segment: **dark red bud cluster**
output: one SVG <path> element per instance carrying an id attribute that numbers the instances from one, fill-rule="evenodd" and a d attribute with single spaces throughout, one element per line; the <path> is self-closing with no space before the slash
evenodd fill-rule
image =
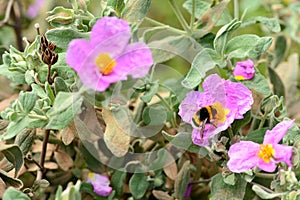
<path id="1" fill-rule="evenodd" d="M 53 43 L 49 42 L 45 36 L 43 34 L 40 39 L 40 48 L 42 53 L 41 57 L 43 62 L 48 65 L 52 65 L 56 63 L 58 59 L 58 54 L 54 53 L 54 51 L 56 47 Z"/>

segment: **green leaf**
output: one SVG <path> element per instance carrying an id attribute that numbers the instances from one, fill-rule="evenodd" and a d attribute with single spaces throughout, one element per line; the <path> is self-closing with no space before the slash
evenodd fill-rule
<path id="1" fill-rule="evenodd" d="M 23 182 L 19 179 L 11 177 L 9 174 L 1 169 L 0 170 L 0 178 L 4 181 L 7 186 L 12 186 L 16 188 L 22 188 L 23 186 Z"/>
<path id="2" fill-rule="evenodd" d="M 165 138 L 175 147 L 181 149 L 187 150 L 194 153 L 197 153 L 204 157 L 208 154 L 207 150 L 203 147 L 193 144 L 192 139 L 191 133 L 183 132 L 179 132 L 174 136 L 175 135 L 170 135 L 167 133 L 163 131 L 162 133 Z"/>
<path id="3" fill-rule="evenodd" d="M 55 100 L 55 96 L 50 84 L 47 82 L 45 82 L 45 89 L 46 93 L 49 98 L 51 102 L 51 106 L 53 104 Z"/>
<path id="4" fill-rule="evenodd" d="M 117 13 L 118 16 L 120 16 L 120 14 L 123 10 L 125 6 L 124 0 L 108 0 L 107 2 L 107 6 L 111 6 Z"/>
<path id="5" fill-rule="evenodd" d="M 182 81 L 182 85 L 187 88 L 191 89 L 194 88 L 200 84 L 202 80 L 206 75 L 207 72 L 215 67 L 216 63 L 217 64 L 222 67 L 226 66 L 226 62 L 219 56 L 215 50 L 210 49 L 206 48 L 199 52 L 193 60 L 191 68 L 188 73 L 184 80 Z"/>
<path id="6" fill-rule="evenodd" d="M 218 199 L 227 200 L 233 200 L 231 199 L 239 200 L 243 200 L 245 193 L 247 183 L 240 175 L 236 175 L 236 181 L 234 185 L 229 185 L 224 182 L 221 173 L 218 173 L 218 174 L 212 177 L 211 186 L 211 200 L 220 200 Z"/>
<path id="7" fill-rule="evenodd" d="M 89 33 L 85 33 L 79 32 L 71 28 L 55 28 L 57 29 L 52 29 L 47 31 L 46 34 L 47 39 L 57 46 L 63 49 L 67 49 L 68 46 L 71 40 L 78 38 L 81 38 L 88 39 Z"/>
<path id="8" fill-rule="evenodd" d="M 150 86 L 149 90 L 146 90 L 144 94 L 141 98 L 141 100 L 145 102 L 145 103 L 149 103 L 152 99 L 155 94 L 157 93 L 159 86 L 158 82 L 157 81 L 148 85 Z"/>
<path id="9" fill-rule="evenodd" d="M 67 24 L 71 24 L 74 20 L 75 17 L 74 10 L 72 9 L 65 8 L 61 6 L 57 6 L 52 10 L 48 12 L 49 16 L 45 19 L 52 25 L 55 26 L 57 24 L 65 25 Z"/>
<path id="10" fill-rule="evenodd" d="M 259 57 L 263 52 L 267 51 L 272 43 L 272 38 L 270 37 L 260 37 L 256 35 L 252 34 L 245 34 L 235 37 L 228 42 L 225 49 L 225 54 L 229 56 L 228 57 L 229 59 L 234 58 L 243 58 L 248 57 L 252 59 L 255 59 Z"/>
<path id="11" fill-rule="evenodd" d="M 135 23 L 140 24 L 143 20 L 147 13 L 150 7 L 151 1 L 152 0 L 128 0 L 122 13 L 122 18 L 131 23 Z"/>
<path id="12" fill-rule="evenodd" d="M 47 112 L 47 115 L 49 119 L 49 123 L 47 124 L 45 128 L 48 129 L 60 130 L 60 129 L 64 128 L 69 125 L 76 115 L 81 106 L 83 100 L 82 96 L 78 93 L 73 93 L 61 92 L 56 96 L 53 107 Z"/>
<path id="13" fill-rule="evenodd" d="M 34 107 L 37 100 L 37 95 L 33 92 L 25 92 L 21 91 L 19 96 L 18 100 L 22 106 L 23 110 L 25 113 L 29 113 L 33 108 Z"/>
<path id="14" fill-rule="evenodd" d="M 260 23 L 264 26 L 270 31 L 277 33 L 281 31 L 281 28 L 278 19 L 274 18 L 270 18 L 261 16 L 257 16 L 257 17 L 250 18 L 246 20 L 246 21 L 242 23 L 241 27 L 244 27 L 258 23 Z"/>
<path id="15" fill-rule="evenodd" d="M 275 86 L 277 87 L 273 87 L 274 94 L 280 97 L 281 96 L 285 97 L 285 88 L 283 83 L 281 79 L 277 73 L 273 68 L 269 67 L 268 70 L 271 83 Z"/>
<path id="16" fill-rule="evenodd" d="M 254 77 L 255 78 L 253 78 L 249 80 L 245 80 L 240 82 L 242 83 L 250 89 L 252 89 L 256 91 L 256 92 L 267 96 L 271 94 L 271 90 L 269 86 L 269 84 L 264 76 L 262 75 L 256 70 Z"/>
<path id="17" fill-rule="evenodd" d="M 47 94 L 46 93 L 42 87 L 36 84 L 33 84 L 31 85 L 33 93 L 38 94 L 36 95 L 42 99 L 47 98 L 48 98 Z"/>
<path id="18" fill-rule="evenodd" d="M 205 1 L 200 0 L 196 0 L 195 3 L 195 17 L 198 19 L 210 8 L 211 4 Z M 184 2 L 183 6 L 191 15 L 193 11 L 192 6 L 192 1 L 194 0 L 188 0 Z"/>
<path id="19" fill-rule="evenodd" d="M 56 77 L 54 80 L 54 90 L 56 95 L 59 94 L 57 93 L 61 91 L 64 92 L 69 92 L 69 90 L 66 83 L 63 78 L 59 77 Z"/>
<path id="20" fill-rule="evenodd" d="M 252 141 L 256 143 L 261 144 L 263 143 L 264 137 L 265 134 L 268 129 L 269 128 L 260 128 L 262 129 L 258 129 L 253 131 L 248 134 L 247 135 L 245 138 L 245 140 L 250 141 Z"/>
<path id="21" fill-rule="evenodd" d="M 214 40 L 214 48 L 217 53 L 221 55 L 223 55 L 226 44 L 233 31 L 237 29 L 240 26 L 241 22 L 236 19 L 233 19 L 231 22 L 225 25 L 221 28 L 220 29 L 217 33 Z"/>
<path id="22" fill-rule="evenodd" d="M 16 177 L 24 162 L 23 158 L 23 154 L 20 148 L 20 147 L 15 144 L 11 144 L 13 145 L 3 145 L 0 147 L 0 151 L 3 153 L 7 160 L 13 164 L 15 168 L 15 177 Z"/>
<path id="23" fill-rule="evenodd" d="M 143 120 L 146 125 L 157 126 L 162 125 L 166 122 L 167 116 L 166 110 L 161 106 L 159 105 L 153 105 L 146 107 L 143 112 Z"/>
<path id="24" fill-rule="evenodd" d="M 277 197 L 282 197 L 282 196 L 287 194 L 289 192 L 287 191 L 288 192 L 276 193 L 269 193 L 262 188 L 257 185 L 253 185 L 252 188 L 252 189 L 260 198 L 265 199 L 273 199 Z"/>
<path id="25" fill-rule="evenodd" d="M 174 193 L 175 197 L 181 200 L 184 196 L 189 183 L 190 177 L 190 162 L 188 159 L 183 165 L 176 178 L 174 184 Z"/>
<path id="26" fill-rule="evenodd" d="M 241 128 L 250 122 L 251 118 L 251 111 L 249 111 L 245 114 L 244 115 L 242 119 L 238 119 L 233 122 L 231 126 L 233 133 L 237 133 Z"/>
<path id="27" fill-rule="evenodd" d="M 28 127 L 30 123 L 30 119 L 26 116 L 23 118 L 18 119 L 20 120 L 10 122 L 10 123 L 7 128 L 6 132 L 2 135 L 0 137 L 0 141 L 5 140 L 6 140 L 10 139 L 14 137 L 18 134 L 24 129 Z"/>
<path id="28" fill-rule="evenodd" d="M 27 195 L 16 189 L 12 187 L 10 187 L 4 192 L 3 196 L 3 200 L 30 200 L 30 199 Z"/>
<path id="29" fill-rule="evenodd" d="M 147 176 L 143 173 L 135 173 L 130 179 L 129 183 L 129 187 L 130 191 L 135 199 L 141 199 L 143 197 L 147 190 L 149 185 L 149 182 L 147 180 Z"/>
<path id="30" fill-rule="evenodd" d="M 121 197 L 123 192 L 123 187 L 125 183 L 127 173 L 123 171 L 120 171 L 116 170 L 113 175 L 111 179 L 111 185 L 114 189 L 116 192 L 116 197 Z"/>
<path id="31" fill-rule="evenodd" d="M 191 46 L 194 45 L 196 46 L 196 42 L 194 41 L 190 38 L 183 35 L 179 35 L 181 36 L 165 36 L 162 38 L 157 38 L 156 40 L 152 41 L 147 44 L 151 50 L 154 63 L 161 63 L 169 60 L 173 58 L 177 55 L 181 55 L 185 53 L 186 53 Z"/>

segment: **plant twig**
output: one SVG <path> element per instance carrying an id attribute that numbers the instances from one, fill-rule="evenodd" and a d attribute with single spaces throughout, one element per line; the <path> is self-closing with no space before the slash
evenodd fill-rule
<path id="1" fill-rule="evenodd" d="M 185 31 L 189 34 L 191 34 L 191 30 L 190 30 L 188 25 L 182 14 L 179 9 L 175 2 L 175 0 L 169 0 L 169 2 L 178 20 Z"/>
<path id="2" fill-rule="evenodd" d="M 50 133 L 50 130 L 46 129 L 48 130 L 45 130 L 45 134 L 43 142 L 41 155 L 39 164 L 41 168 L 39 171 L 38 171 L 36 180 L 41 180 L 43 178 L 44 172 L 44 168 L 45 158 L 47 150 L 47 146 Z"/>
<path id="3" fill-rule="evenodd" d="M 11 10 L 14 0 L 10 0 L 7 5 L 4 19 L 1 21 L 0 22 L 0 27 L 4 26 L 8 21 L 10 16 Z"/>

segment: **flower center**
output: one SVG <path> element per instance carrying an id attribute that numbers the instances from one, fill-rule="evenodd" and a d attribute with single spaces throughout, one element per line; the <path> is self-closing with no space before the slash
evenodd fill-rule
<path id="1" fill-rule="evenodd" d="M 235 79 L 239 81 L 244 80 L 245 80 L 245 77 L 241 75 L 237 75 L 236 77 L 235 75 Z"/>
<path id="2" fill-rule="evenodd" d="M 109 54 L 105 53 L 101 53 L 96 57 L 95 62 L 99 71 L 104 75 L 107 75 L 111 73 L 116 64 L 116 61 L 112 58 L 111 57 Z"/>
<path id="3" fill-rule="evenodd" d="M 272 148 L 272 144 L 261 144 L 260 146 L 260 150 L 257 154 L 257 156 L 263 160 L 264 162 L 269 163 L 272 158 L 274 157 L 275 151 L 273 147 Z"/>

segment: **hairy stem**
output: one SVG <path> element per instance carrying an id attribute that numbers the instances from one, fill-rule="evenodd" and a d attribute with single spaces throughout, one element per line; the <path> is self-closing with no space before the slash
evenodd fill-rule
<path id="1" fill-rule="evenodd" d="M 175 0 L 169 0 L 169 2 L 171 6 L 171 7 L 175 14 L 178 20 L 185 31 L 189 34 L 191 34 L 191 30 L 190 30 L 188 25 L 181 12 L 177 5 L 176 6 Z"/>

